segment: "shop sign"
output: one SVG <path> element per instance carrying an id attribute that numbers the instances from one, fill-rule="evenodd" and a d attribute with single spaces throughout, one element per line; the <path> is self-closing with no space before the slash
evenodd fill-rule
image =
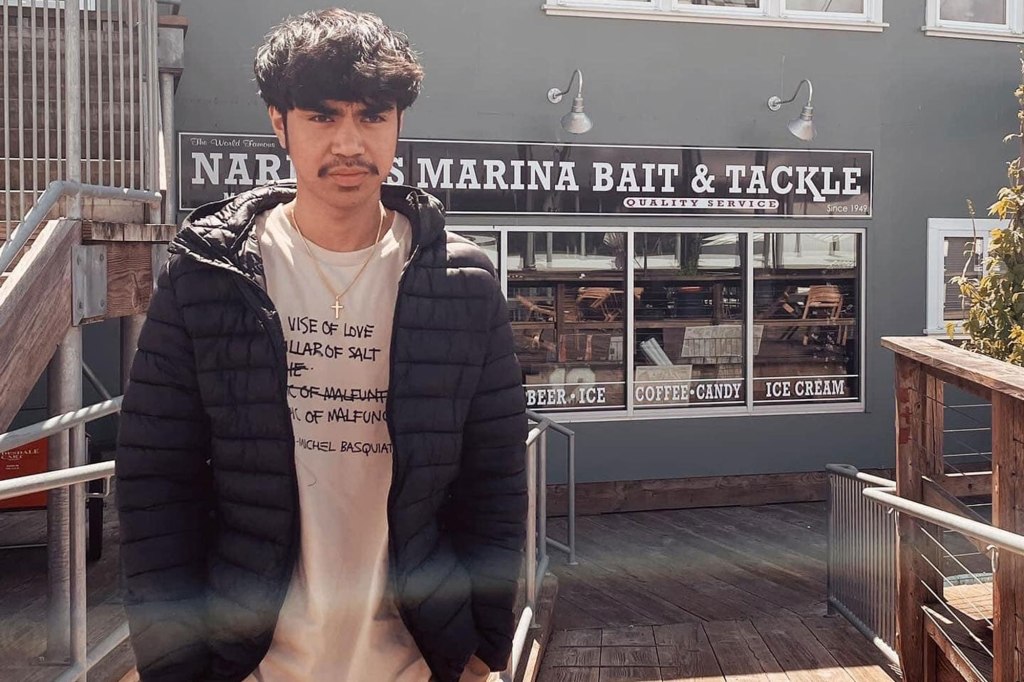
<path id="1" fill-rule="evenodd" d="M 48 456 L 48 439 L 42 439 L 20 447 L 0 453 L 0 480 L 8 480 L 32 474 L 47 472 Z M 40 492 L 0 501 L 0 509 L 25 509 L 42 508 L 46 506 L 47 492 Z"/>
<path id="2" fill-rule="evenodd" d="M 837 401 L 853 397 L 851 382 L 856 380 L 856 375 L 837 376 L 765 378 L 755 379 L 759 384 L 757 393 L 759 398 L 757 402 Z"/>
<path id="3" fill-rule="evenodd" d="M 634 404 L 639 407 L 644 406 L 667 406 L 678 405 L 683 406 L 696 403 L 725 403 L 742 404 L 744 400 L 744 382 L 741 378 L 727 380 L 698 380 L 690 382 L 636 382 L 633 389 Z"/>
<path id="4" fill-rule="evenodd" d="M 417 186 L 439 197 L 450 214 L 739 216 L 839 218 L 868 218 L 872 216 L 873 152 L 865 151 L 641 146 L 462 141 L 401 139 L 387 182 Z M 291 163 L 273 135 L 179 133 L 179 210 L 188 210 L 259 185 L 294 176 Z"/>

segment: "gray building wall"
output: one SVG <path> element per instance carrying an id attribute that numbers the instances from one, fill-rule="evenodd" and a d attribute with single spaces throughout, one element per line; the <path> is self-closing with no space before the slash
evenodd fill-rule
<path id="1" fill-rule="evenodd" d="M 586 107 L 596 126 L 575 141 L 602 144 L 798 147 L 785 125 L 800 109 L 771 114 L 764 103 L 772 93 L 788 97 L 800 78 L 811 78 L 815 87 L 816 148 L 874 150 L 874 219 L 841 221 L 842 226 L 866 226 L 866 367 L 865 413 L 619 421 L 577 424 L 580 482 L 820 470 L 827 462 L 846 462 L 863 468 L 893 465 L 893 356 L 878 345 L 881 335 L 918 335 L 925 326 L 926 226 L 928 217 L 965 217 L 968 197 L 981 207 L 989 205 L 1005 179 L 1005 164 L 1017 151 L 1000 140 L 1017 125 L 1014 92 L 1020 69 L 1016 45 L 924 36 L 925 0 L 887 0 L 884 19 L 890 26 L 881 33 L 557 17 L 545 16 L 539 0 L 435 0 L 411 3 L 356 0 L 346 7 L 377 12 L 391 25 L 408 33 L 427 72 L 423 94 L 405 119 L 404 137 L 555 142 L 569 139 L 557 123 L 569 104 L 550 105 L 544 95 L 551 86 L 564 87 L 574 67 L 584 70 Z M 292 0 L 184 0 L 182 12 L 192 22 L 186 40 L 186 70 L 175 100 L 178 129 L 193 132 L 271 132 L 251 76 L 252 53 L 268 29 L 285 15 L 310 9 L 309 3 Z M 761 218 L 702 218 L 592 219 L 548 219 L 553 225 L 782 226 L 795 223 Z M 524 224 L 547 224 L 532 216 Z M 517 224 L 509 216 L 495 222 Z M 829 220 L 812 223 L 828 229 Z"/>

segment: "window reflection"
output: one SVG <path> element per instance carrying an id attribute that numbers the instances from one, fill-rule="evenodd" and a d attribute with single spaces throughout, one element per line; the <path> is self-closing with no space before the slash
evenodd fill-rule
<path id="1" fill-rule="evenodd" d="M 786 10 L 823 12 L 834 13 L 847 13 L 864 14 L 864 0 L 785 0 Z"/>
<path id="2" fill-rule="evenodd" d="M 762 233 L 754 235 L 754 402 L 761 403 L 829 402 L 856 399 L 859 383 L 858 326 L 859 308 L 859 236 L 852 234 L 793 233 Z"/>
<path id="3" fill-rule="evenodd" d="M 524 372 L 528 407 L 561 410 L 621 407 L 625 405 L 625 370 L 623 344 L 625 332 L 625 234 L 612 232 L 533 232 L 508 234 L 508 300 L 517 353 Z"/>
<path id="4" fill-rule="evenodd" d="M 1006 25 L 1006 11 L 1007 3 L 1003 0 L 941 0 L 940 7 L 940 20 L 1002 25 Z"/>
<path id="5" fill-rule="evenodd" d="M 943 275 L 944 297 L 943 320 L 965 320 L 967 307 L 958 285 L 952 281 L 954 277 L 964 276 L 976 279 L 982 276 L 982 239 L 970 237 L 946 237 L 943 242 L 944 256 L 944 270 Z"/>
<path id="6" fill-rule="evenodd" d="M 634 243 L 635 341 L 633 400 L 637 408 L 707 405 L 744 404 L 744 348 L 742 244 L 741 236 L 734 233 L 637 233 Z"/>

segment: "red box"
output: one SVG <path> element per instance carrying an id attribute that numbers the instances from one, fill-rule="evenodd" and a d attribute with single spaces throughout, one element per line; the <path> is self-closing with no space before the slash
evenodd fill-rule
<path id="1" fill-rule="evenodd" d="M 25 445 L 19 448 L 0 453 L 0 480 L 7 480 L 23 476 L 47 471 L 48 453 L 48 439 L 42 439 Z M 0 509 L 41 509 L 46 507 L 47 492 L 40 492 L 0 501 Z"/>

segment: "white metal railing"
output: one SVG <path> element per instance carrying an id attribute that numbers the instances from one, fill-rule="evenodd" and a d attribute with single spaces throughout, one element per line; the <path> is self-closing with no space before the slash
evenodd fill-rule
<path id="1" fill-rule="evenodd" d="M 85 184 L 71 181 L 59 180 L 51 182 L 32 207 L 25 215 L 16 228 L 8 235 L 8 239 L 0 243 L 0 273 L 6 272 L 15 259 L 18 253 L 22 250 L 53 208 L 57 206 L 61 199 L 68 197 L 89 197 L 115 199 L 158 205 L 162 199 L 162 193 Z"/>
<path id="2" fill-rule="evenodd" d="M 847 618 L 893 662 L 899 664 L 895 651 L 898 604 L 896 590 L 897 571 L 896 522 L 898 515 L 905 515 L 938 530 L 938 534 L 924 532 L 925 537 L 936 546 L 929 550 L 950 567 L 946 571 L 934 560 L 922 554 L 922 558 L 939 576 L 946 589 L 967 585 L 991 588 L 1000 550 L 1024 558 L 1024 536 L 972 519 L 898 496 L 895 481 L 864 474 L 847 465 L 828 465 L 830 479 L 829 512 L 828 594 L 829 606 Z M 944 532 L 974 540 L 976 545 L 986 548 L 987 561 L 993 568 L 992 572 L 972 570 L 965 563 L 971 554 L 961 554 L 950 550 L 943 541 Z M 982 652 L 991 660 L 994 653 L 990 643 L 983 641 L 946 600 L 942 589 L 931 589 L 930 596 L 939 609 L 948 612 L 948 621 L 963 630 L 962 636 L 973 641 L 977 651 Z M 1000 623 L 986 619 L 989 630 L 998 629 Z M 1004 618 L 1015 618 L 1010 612 Z"/>
<path id="3" fill-rule="evenodd" d="M 531 627 L 536 625 L 539 586 L 550 565 L 546 547 L 551 546 L 568 553 L 570 564 L 575 564 L 575 503 L 573 491 L 575 480 L 575 434 L 570 430 L 534 413 L 528 413 L 536 424 L 529 433 L 527 443 L 528 510 L 525 558 L 526 603 L 517 624 L 509 666 L 502 676 L 503 681 L 511 682 L 522 661 L 522 655 Z M 73 682 L 84 679 L 89 670 L 128 638 L 128 624 L 123 624 L 92 649 L 87 649 L 85 532 L 85 483 L 97 480 L 110 481 L 115 475 L 115 462 L 103 462 L 25 476 L 0 482 L 0 501 L 27 494 L 67 488 L 71 499 L 69 522 L 64 528 L 70 547 L 70 560 L 67 565 L 70 576 L 70 617 L 67 635 L 71 653 L 68 669 L 58 678 L 58 682 Z M 547 434 L 549 430 L 564 434 L 568 440 L 569 483 L 569 528 L 568 545 L 547 537 L 546 523 L 547 507 L 546 498 Z M 0 435 L 0 452 L 19 447 L 40 439 L 50 437 L 120 411 L 122 396 Z"/>
<path id="4" fill-rule="evenodd" d="M 826 467 L 828 475 L 828 529 L 827 596 L 829 612 L 839 612 L 879 648 L 889 660 L 898 665 L 898 656 L 895 651 L 896 641 L 896 538 L 895 515 L 888 509 L 866 498 L 863 494 L 866 488 L 896 486 L 894 481 L 862 473 L 852 466 L 831 464 Z"/>
<path id="5" fill-rule="evenodd" d="M 157 53 L 157 27 L 158 3 L 154 0 L 70 0 L 58 3 L 51 0 L 0 0 L 0 66 L 3 70 L 0 98 L 0 127 L 4 132 L 0 153 L 3 166 L 3 219 L 8 226 L 25 214 L 48 182 L 57 178 L 134 189 L 159 187 L 159 154 L 143 152 L 158 149 L 161 117 Z"/>
<path id="6" fill-rule="evenodd" d="M 48 534 L 48 543 L 67 543 L 69 556 L 61 575 L 48 574 L 48 583 L 69 583 L 68 618 L 58 617 L 64 626 L 55 631 L 48 626 L 47 652 L 69 650 L 68 669 L 58 678 L 58 682 L 73 682 L 84 679 L 89 669 L 125 640 L 128 633 L 126 623 L 92 649 L 87 648 L 85 526 L 86 483 L 96 480 L 108 480 L 114 476 L 114 461 L 85 465 L 0 481 L 0 500 L 32 493 L 67 489 L 69 504 L 68 523 L 61 528 L 62 537 L 58 539 Z M 77 428 L 83 428 L 86 423 L 119 412 L 121 402 L 120 398 L 93 405 L 31 426 L 0 435 L 0 452 Z M 48 602 L 48 610 L 62 612 L 64 604 Z"/>
<path id="7" fill-rule="evenodd" d="M 537 626 L 538 591 L 549 566 L 549 557 L 547 551 L 548 546 L 567 553 L 569 565 L 576 565 L 575 520 L 575 435 L 573 431 L 539 414 L 528 410 L 527 415 L 534 424 L 527 437 L 527 482 L 528 504 L 525 557 L 525 606 L 517 624 L 509 666 L 502 675 L 503 682 L 511 682 L 523 661 L 522 657 L 531 627 Z M 547 536 L 547 435 L 550 430 L 567 437 L 568 533 L 566 545 Z"/>

